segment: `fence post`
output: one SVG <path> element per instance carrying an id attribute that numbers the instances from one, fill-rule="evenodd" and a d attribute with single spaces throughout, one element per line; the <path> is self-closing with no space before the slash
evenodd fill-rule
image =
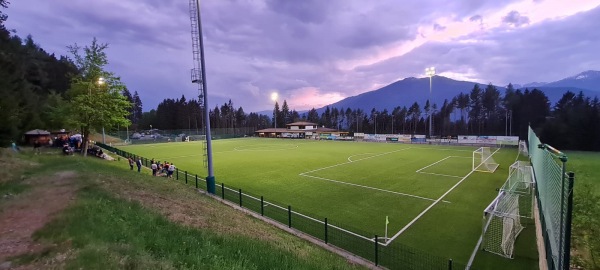
<path id="1" fill-rule="evenodd" d="M 288 227 L 291 228 L 292 226 L 292 221 L 291 210 L 291 206 L 288 205 Z"/>
<path id="2" fill-rule="evenodd" d="M 328 220 L 329 219 L 325 218 L 325 231 L 324 238 L 326 245 L 328 242 Z"/>
<path id="3" fill-rule="evenodd" d="M 242 207 L 242 191 L 243 190 L 239 189 L 239 206 Z"/>
<path id="4" fill-rule="evenodd" d="M 453 266 L 453 261 L 454 260 L 450 259 L 448 261 L 448 270 L 452 270 Z"/>
<path id="5" fill-rule="evenodd" d="M 195 181 L 196 189 L 198 188 L 198 177 L 196 173 L 195 177 Z"/>
<path id="6" fill-rule="evenodd" d="M 176 168 L 176 180 L 180 179 L 179 178 L 179 170 L 180 169 Z"/>
<path id="7" fill-rule="evenodd" d="M 222 194 L 222 198 L 224 201 L 224 199 L 225 195 L 224 197 L 225 192 L 224 183 L 221 183 Z"/>
<path id="8" fill-rule="evenodd" d="M 568 188 L 567 193 L 568 191 L 567 206 L 566 220 L 565 233 L 565 249 L 564 256 L 563 269 L 569 269 L 570 265 L 570 255 L 571 233 L 572 214 L 573 206 L 573 197 L 574 189 L 573 191 L 574 183 L 574 172 L 568 172 Z"/>
<path id="9" fill-rule="evenodd" d="M 376 266 L 380 265 L 377 263 L 379 262 L 378 259 L 378 237 L 379 236 L 375 235 L 375 243 L 374 241 L 375 245 L 375 264 Z"/>
<path id="10" fill-rule="evenodd" d="M 264 216 L 264 198 L 265 197 L 261 196 L 261 216 Z"/>
<path id="11" fill-rule="evenodd" d="M 185 171 L 185 181 L 186 185 L 188 182 L 188 173 L 189 172 Z"/>

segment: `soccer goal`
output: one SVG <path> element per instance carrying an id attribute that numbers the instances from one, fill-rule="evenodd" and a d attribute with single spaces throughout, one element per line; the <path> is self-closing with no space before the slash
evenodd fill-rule
<path id="1" fill-rule="evenodd" d="M 491 151 L 490 147 L 481 147 L 473 152 L 472 166 L 472 170 L 477 171 L 484 172 L 488 172 L 492 173 L 498 168 L 499 164 L 494 161 Z"/>
<path id="2" fill-rule="evenodd" d="M 509 175 L 506 181 L 500 190 L 513 193 L 517 195 L 519 200 L 519 213 L 521 217 L 528 218 L 533 218 L 534 192 L 535 184 L 532 167 L 526 161 L 517 161 L 509 167 Z"/>
<path id="3" fill-rule="evenodd" d="M 521 154 L 525 156 L 528 156 L 528 150 L 526 142 L 524 140 L 520 140 L 519 143 L 519 154 Z"/>
<path id="4" fill-rule="evenodd" d="M 501 191 L 498 195 L 484 211 L 482 238 L 482 249 L 489 252 L 508 258 L 513 258 L 514 244 L 519 234 L 523 228 L 520 221 L 519 208 L 519 195 L 508 191 Z"/>

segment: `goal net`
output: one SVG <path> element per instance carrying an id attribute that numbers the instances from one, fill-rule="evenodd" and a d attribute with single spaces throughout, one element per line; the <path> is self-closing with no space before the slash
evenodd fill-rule
<path id="1" fill-rule="evenodd" d="M 492 173 L 498 168 L 499 164 L 494 161 L 491 151 L 490 147 L 481 147 L 473 152 L 472 166 L 472 170 L 477 171 L 484 172 L 488 172 Z"/>
<path id="2" fill-rule="evenodd" d="M 528 150 L 526 142 L 524 140 L 520 140 L 519 143 L 519 154 L 526 156 L 528 156 Z"/>
<path id="3" fill-rule="evenodd" d="M 494 200 L 484 211 L 482 238 L 483 239 L 482 246 L 483 250 L 508 258 L 513 258 L 514 244 L 517 237 L 523 228 L 520 221 L 519 208 L 519 195 L 515 193 L 505 191 L 501 191 Z"/>
<path id="4" fill-rule="evenodd" d="M 509 258 L 513 257 L 514 244 L 517 237 L 520 232 L 524 227 L 521 223 L 521 218 L 533 218 L 534 190 L 534 180 L 532 167 L 526 161 L 517 161 L 509 167 L 509 175 L 503 186 L 501 187 L 498 195 L 484 211 L 484 219 L 482 237 L 484 250 Z"/>

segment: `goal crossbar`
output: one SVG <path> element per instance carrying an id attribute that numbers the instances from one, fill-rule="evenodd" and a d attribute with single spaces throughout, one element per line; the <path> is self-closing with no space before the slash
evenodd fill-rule
<path id="1" fill-rule="evenodd" d="M 494 161 L 490 147 L 481 147 L 473 152 L 472 167 L 472 171 L 487 172 L 492 173 L 498 168 L 499 164 Z"/>

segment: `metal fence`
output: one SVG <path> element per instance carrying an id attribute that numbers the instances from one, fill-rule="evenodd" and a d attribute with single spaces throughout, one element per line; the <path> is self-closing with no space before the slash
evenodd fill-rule
<path id="1" fill-rule="evenodd" d="M 320 240 L 327 244 L 340 248 L 372 262 L 376 265 L 391 269 L 415 269 L 430 270 L 465 269 L 466 265 L 452 260 L 433 255 L 425 252 L 396 242 L 386 243 L 377 235 L 370 235 L 364 231 L 339 224 L 324 217 L 310 216 L 291 206 L 279 203 L 272 200 L 267 201 L 264 196 L 260 196 L 246 192 L 241 189 L 227 186 L 223 183 L 218 183 L 215 196 L 236 204 L 249 210 Z M 196 174 L 191 174 L 186 171 L 180 171 L 178 167 L 174 175 L 174 179 L 182 181 L 187 184 L 206 190 L 206 180 Z M 151 160 L 138 156 L 105 144 L 97 143 L 97 145 L 125 158 L 141 159 L 144 166 L 149 167 Z"/>
<path id="2" fill-rule="evenodd" d="M 528 137 L 528 149 L 537 184 L 536 192 L 537 202 L 539 206 L 539 213 L 546 254 L 546 259 L 549 269 L 553 269 L 568 270 L 570 263 L 570 249 L 574 174 L 571 172 L 567 174 L 566 170 L 567 156 L 558 150 L 548 145 L 542 143 L 530 126 Z"/>

